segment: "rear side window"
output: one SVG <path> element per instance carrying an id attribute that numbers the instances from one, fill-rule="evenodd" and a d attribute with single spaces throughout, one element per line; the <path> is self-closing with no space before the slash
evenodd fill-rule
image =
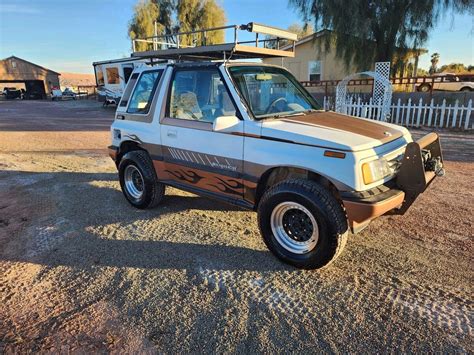
<path id="1" fill-rule="evenodd" d="M 156 70 L 154 71 L 147 71 L 143 72 L 138 81 L 132 94 L 128 108 L 127 113 L 144 114 L 148 114 L 154 94 L 163 70 Z"/>
<path id="2" fill-rule="evenodd" d="M 139 73 L 135 73 L 131 75 L 129 82 L 126 87 L 123 95 L 122 96 L 120 103 L 120 107 L 126 107 L 128 103 L 131 93 L 137 80 L 139 76 Z"/>

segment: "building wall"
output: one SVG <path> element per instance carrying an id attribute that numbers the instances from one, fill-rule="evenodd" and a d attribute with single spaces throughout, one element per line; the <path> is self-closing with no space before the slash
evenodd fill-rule
<path id="1" fill-rule="evenodd" d="M 5 80 L 5 81 L 14 80 L 22 81 L 31 80 L 40 80 L 44 81 L 46 94 L 50 93 L 53 86 L 59 86 L 59 76 L 58 74 L 36 66 L 17 58 L 9 58 L 0 61 L 0 81 Z"/>
<path id="2" fill-rule="evenodd" d="M 326 51 L 324 43 L 321 42 L 324 38 L 320 37 L 314 40 L 310 40 L 295 47 L 295 58 L 270 58 L 262 59 L 264 63 L 278 65 L 282 65 L 286 68 L 300 81 L 309 81 L 309 61 L 321 61 L 321 80 L 339 80 L 358 71 L 355 67 L 351 65 L 347 68 L 341 59 L 336 58 L 335 51 L 332 45 L 328 51 Z"/>

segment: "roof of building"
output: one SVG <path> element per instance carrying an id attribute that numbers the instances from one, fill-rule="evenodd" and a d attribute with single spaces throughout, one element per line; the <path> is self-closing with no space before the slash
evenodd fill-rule
<path id="1" fill-rule="evenodd" d="M 295 46 L 299 46 L 300 45 L 308 42 L 316 38 L 322 37 L 323 36 L 327 34 L 332 34 L 330 33 L 334 32 L 328 29 L 325 29 L 321 30 L 306 36 L 295 42 Z M 415 50 L 410 49 L 407 51 L 418 53 L 418 55 L 423 54 L 428 52 L 428 50 L 424 48 L 419 48 Z M 290 44 L 282 47 L 281 50 L 287 50 L 292 48 L 294 44 Z"/>
<path id="2" fill-rule="evenodd" d="M 59 75 L 61 75 L 61 74 L 57 72 L 47 68 L 43 67 L 39 65 L 13 55 L 11 56 L 3 59 L 0 61 L 5 61 L 10 59 L 14 59 L 22 61 L 39 68 L 46 71 Z"/>

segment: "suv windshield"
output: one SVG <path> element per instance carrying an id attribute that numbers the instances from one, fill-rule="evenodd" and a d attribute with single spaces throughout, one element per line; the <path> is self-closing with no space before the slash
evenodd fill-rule
<path id="1" fill-rule="evenodd" d="M 280 117 L 306 113 L 320 108 L 316 102 L 290 73 L 283 69 L 275 67 L 259 66 L 232 66 L 228 68 L 229 72 L 241 94 L 245 99 L 255 118 L 260 119 L 267 117 Z"/>

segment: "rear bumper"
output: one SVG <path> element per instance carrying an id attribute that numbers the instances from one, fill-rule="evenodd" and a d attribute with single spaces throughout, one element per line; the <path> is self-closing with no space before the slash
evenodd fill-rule
<path id="1" fill-rule="evenodd" d="M 440 175 L 443 161 L 441 148 L 439 138 L 436 133 L 430 133 L 417 141 L 409 143 L 406 148 L 397 177 L 392 181 L 390 186 L 382 185 L 365 193 L 347 193 L 342 195 L 343 204 L 345 208 L 350 227 L 355 234 L 364 228 L 375 218 L 393 210 L 397 214 L 404 214 L 420 194 L 424 192 L 437 175 Z"/>

